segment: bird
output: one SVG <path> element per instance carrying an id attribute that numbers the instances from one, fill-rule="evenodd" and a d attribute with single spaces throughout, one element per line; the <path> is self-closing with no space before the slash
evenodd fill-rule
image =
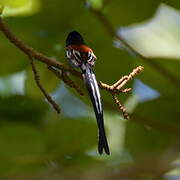
<path id="1" fill-rule="evenodd" d="M 86 44 L 83 38 L 79 32 L 75 31 L 71 31 L 68 35 L 66 39 L 66 57 L 68 60 L 71 66 L 75 68 L 79 68 L 82 72 L 83 79 L 89 95 L 95 113 L 96 121 L 97 119 L 98 131 L 98 151 L 100 155 L 104 152 L 108 155 L 110 155 L 110 152 L 108 142 L 106 136 L 104 124 L 103 109 L 103 107 L 100 92 L 94 71 L 95 62 L 97 58 L 96 57 L 92 49 L 86 45 Z"/>

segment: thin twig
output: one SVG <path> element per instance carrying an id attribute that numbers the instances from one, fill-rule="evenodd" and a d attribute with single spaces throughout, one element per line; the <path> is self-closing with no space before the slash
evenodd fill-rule
<path id="1" fill-rule="evenodd" d="M 133 78 L 144 70 L 144 67 L 142 66 L 138 66 L 137 68 L 133 69 L 133 70 L 128 76 L 125 80 L 120 83 L 118 83 L 120 84 L 116 86 L 117 91 L 118 90 L 121 90 L 123 86 L 125 86 L 128 82 L 128 81 L 133 79 Z"/>
<path id="2" fill-rule="evenodd" d="M 112 96 L 115 103 L 118 107 L 121 112 L 122 112 L 125 119 L 129 119 L 129 115 L 127 111 L 126 112 L 126 108 L 122 105 L 118 99 L 119 98 L 115 95 L 117 94 L 112 93 Z"/>
<path id="3" fill-rule="evenodd" d="M 120 91 L 123 93 L 128 93 L 133 89 L 131 88 L 127 88 Z"/>
<path id="4" fill-rule="evenodd" d="M 56 103 L 52 98 L 46 91 L 43 87 L 41 83 L 40 82 L 40 77 L 33 61 L 34 61 L 32 57 L 30 56 L 29 55 L 30 62 L 32 69 L 32 70 L 34 74 L 34 78 L 37 85 L 41 91 L 44 95 L 47 100 L 53 107 L 56 111 L 58 113 L 62 112 L 61 111 L 59 105 L 57 104 Z"/>
<path id="5" fill-rule="evenodd" d="M 49 65 L 48 69 L 53 72 L 56 76 L 64 81 L 64 83 L 66 83 L 70 88 L 74 88 L 81 96 L 84 96 L 84 94 L 80 87 L 71 79 L 70 79 L 69 75 L 65 72 L 61 72 L 50 66 Z"/>
<path id="6" fill-rule="evenodd" d="M 128 75 L 121 77 L 117 82 L 112 85 L 109 85 L 104 83 L 100 81 L 99 85 L 100 85 L 101 88 L 106 90 L 117 94 L 118 93 L 124 92 L 128 92 L 132 89 L 130 88 L 124 89 L 122 90 L 123 87 L 138 74 L 141 73 L 144 69 L 145 68 L 141 66 L 137 66 L 139 67 L 134 68 L 132 72 Z"/>
<path id="7" fill-rule="evenodd" d="M 130 92 L 131 90 L 131 88 L 122 89 L 124 86 L 138 74 L 142 72 L 144 69 L 145 68 L 141 66 L 137 66 L 139 67 L 134 68 L 132 72 L 128 75 L 121 77 L 117 82 L 112 85 L 104 84 L 106 83 L 99 82 L 99 86 L 103 89 L 105 89 L 105 90 L 110 92 L 112 95 L 113 99 L 115 103 L 119 108 L 120 111 L 122 112 L 125 119 L 129 119 L 129 115 L 125 108 L 120 102 L 118 99 L 117 94 Z"/>
<path id="8" fill-rule="evenodd" d="M 15 35 L 7 26 L 4 22 L 2 18 L 0 16 L 0 31 L 2 31 L 7 38 L 12 43 L 22 51 L 28 56 L 30 56 L 50 66 L 52 66 L 62 70 L 67 71 L 74 75 L 74 76 L 81 77 L 81 73 L 80 73 L 77 71 L 52 58 L 50 58 L 35 50 L 26 44 L 21 40 L 17 37 Z"/>

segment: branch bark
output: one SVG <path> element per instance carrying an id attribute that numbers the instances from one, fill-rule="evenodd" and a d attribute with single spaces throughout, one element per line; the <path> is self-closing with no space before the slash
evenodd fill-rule
<path id="1" fill-rule="evenodd" d="M 84 94 L 80 87 L 71 79 L 70 79 L 69 75 L 65 72 L 61 72 L 50 66 L 47 68 L 52 72 L 59 78 L 63 80 L 63 82 L 67 84 L 70 88 L 74 88 L 79 95 L 84 96 Z"/>
<path id="2" fill-rule="evenodd" d="M 56 111 L 58 114 L 61 112 L 59 105 L 55 102 L 52 98 L 46 91 L 42 85 L 40 81 L 40 77 L 37 70 L 35 65 L 34 63 L 34 59 L 31 57 L 29 57 L 30 62 L 34 76 L 35 81 L 37 85 L 47 100 L 52 106 Z"/>

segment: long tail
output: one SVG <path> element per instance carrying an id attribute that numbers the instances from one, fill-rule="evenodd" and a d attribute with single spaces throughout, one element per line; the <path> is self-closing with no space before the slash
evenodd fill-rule
<path id="1" fill-rule="evenodd" d="M 101 101 L 101 97 L 100 94 L 99 89 L 95 75 L 91 67 L 87 66 L 86 69 L 83 74 L 85 83 L 94 109 L 96 117 L 99 130 L 99 135 L 98 150 L 100 154 L 102 154 L 104 149 L 105 153 L 109 155 L 110 153 L 108 144 L 105 132 L 104 124 L 103 113 L 103 109 Z"/>

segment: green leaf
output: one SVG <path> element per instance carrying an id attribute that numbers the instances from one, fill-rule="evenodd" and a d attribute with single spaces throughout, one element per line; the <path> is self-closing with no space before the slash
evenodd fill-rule
<path id="1" fill-rule="evenodd" d="M 98 9 L 102 8 L 103 2 L 103 0 L 89 0 L 86 2 L 89 2 L 93 8 Z"/>
<path id="2" fill-rule="evenodd" d="M 158 68 L 157 70 L 155 65 L 155 67 L 150 65 L 149 63 L 145 61 L 141 61 L 140 59 L 136 59 L 136 65 L 142 64 L 140 65 L 144 66 L 144 71 L 140 74 L 142 75 L 138 75 L 138 78 L 143 81 L 143 82 L 156 90 L 163 96 L 171 98 L 178 97 L 180 97 L 179 93 L 176 93 L 179 91 L 178 84 L 171 79 L 171 77 L 169 80 L 169 75 L 165 73 L 165 74 L 160 73 Z M 178 61 L 167 60 L 161 59 L 155 59 L 154 61 L 161 67 L 171 74 L 173 76 L 178 79 L 179 75 L 179 71 L 177 70 L 180 66 L 180 62 Z M 152 60 L 148 60 L 146 61 L 150 61 Z"/>
<path id="3" fill-rule="evenodd" d="M 154 0 L 143 1 L 145 0 L 138 0 L 134 1 L 130 0 L 124 0 L 120 1 L 118 0 L 114 0 L 108 4 L 104 11 L 111 23 L 116 26 L 118 25 L 123 26 L 129 24 L 136 23 L 140 21 L 144 20 L 152 16 L 154 13 L 160 2 L 160 0 L 152 1 Z"/>
<path id="4" fill-rule="evenodd" d="M 17 72 L 21 71 L 26 67 L 28 62 L 23 53 L 18 50 L 15 46 L 10 43 L 9 42 L 4 36 L 1 32 L 0 37 L 0 41 L 4 43 L 1 43 L 0 46 L 0 57 L 2 64 L 1 62 L 0 71 L 0 75 L 6 75 Z"/>
<path id="5" fill-rule="evenodd" d="M 20 16 L 29 15 L 35 13 L 39 10 L 40 6 L 40 1 L 38 0 L 0 0 L 0 5 L 4 6 L 3 15 L 4 17 L 13 16 Z"/>
<path id="6" fill-rule="evenodd" d="M 144 102 L 146 103 L 141 103 L 137 108 L 135 112 L 136 115 L 137 113 L 140 117 L 142 116 L 143 118 L 146 114 L 147 121 L 149 119 L 151 119 L 152 124 L 154 122 L 161 124 L 162 129 L 166 127 L 171 129 L 171 127 L 173 131 L 174 127 L 176 129 L 180 129 L 180 124 L 179 119 L 180 111 L 179 107 L 180 103 L 180 98 L 175 98 L 177 97 L 172 98 L 167 96 L 162 96 L 164 97 L 161 97 L 152 101 Z M 176 132 L 174 129 L 174 133 L 176 133 Z"/>
<path id="7" fill-rule="evenodd" d="M 45 140 L 43 134 L 42 134 L 36 129 L 32 127 L 23 125 L 21 124 L 4 124 L 6 125 L 1 125 L 0 130 L 0 157 L 1 161 L 0 166 L 0 174 L 3 175 L 9 175 L 12 173 L 22 172 L 38 169 L 41 167 L 38 167 L 41 162 L 42 165 L 42 155 L 44 154 L 45 150 Z"/>
<path id="8" fill-rule="evenodd" d="M 4 9 L 4 6 L 2 5 L 0 5 L 0 14 L 1 16 Z"/>
<path id="9" fill-rule="evenodd" d="M 177 0 L 170 1 L 168 0 L 162 0 L 162 2 L 175 8 L 180 9 L 180 2 Z"/>
<path id="10" fill-rule="evenodd" d="M 5 121 L 16 122 L 35 123 L 36 125 L 41 121 L 44 116 L 44 112 L 46 111 L 48 106 L 47 105 L 45 102 L 35 99 L 31 99 L 30 97 L 24 96 L 20 96 L 16 95 L 18 96 L 12 96 L 8 97 L 0 98 L 0 111 L 1 117 L 0 115 L 1 122 L 7 122 Z"/>
<path id="11" fill-rule="evenodd" d="M 57 115 L 58 116 L 52 115 L 54 116 L 50 116 L 51 120 L 46 126 L 46 130 L 48 141 L 48 152 L 50 152 L 54 156 L 62 159 L 63 158 L 74 156 L 77 154 L 81 154 L 88 150 L 94 145 L 96 145 L 97 141 L 97 128 L 94 120 L 90 121 L 86 118 L 76 119 L 69 119 L 63 118 Z"/>
<path id="12" fill-rule="evenodd" d="M 172 135 L 165 131 L 159 131 L 159 130 L 155 128 L 151 128 L 151 126 L 144 126 L 135 122 L 132 121 L 127 123 L 126 137 L 125 140 L 125 149 L 129 152 L 130 152 L 133 157 L 134 160 L 138 162 L 138 161 L 155 158 L 156 159 L 163 153 L 168 150 L 171 146 L 173 141 L 175 141 L 175 137 L 172 136 Z"/>
<path id="13" fill-rule="evenodd" d="M 71 166 L 72 167 L 73 165 L 73 169 L 74 168 L 80 167 L 79 168 L 89 167 L 89 165 L 94 165 L 92 166 L 96 165 L 101 164 L 102 166 L 103 162 L 98 160 L 91 156 L 83 154 L 77 154 L 74 156 L 67 156 L 63 159 L 60 160 L 61 163 L 63 163 L 63 165 L 67 167 Z"/>
<path id="14" fill-rule="evenodd" d="M 150 57 L 155 58 L 155 57 L 162 58 L 166 58 L 179 59 L 180 57 L 179 50 L 180 43 L 179 34 L 180 26 L 178 22 L 180 21 L 180 12 L 177 10 L 167 5 L 163 4 L 161 4 L 158 9 L 154 16 L 150 19 L 148 21 L 129 26 L 130 27 L 122 28 L 119 32 L 130 45 L 135 49 L 146 57 Z"/>
<path id="15" fill-rule="evenodd" d="M 127 124 L 126 146 L 131 153 L 133 154 L 135 159 L 142 159 L 147 158 L 153 156 L 157 157 L 164 152 L 170 148 L 171 146 L 176 145 L 177 140 L 177 136 L 179 136 L 180 124 L 179 120 L 180 112 L 179 108 L 180 106 L 180 99 L 171 99 L 166 97 L 162 97 L 155 100 L 143 103 L 140 104 L 132 115 L 132 121 Z"/>

